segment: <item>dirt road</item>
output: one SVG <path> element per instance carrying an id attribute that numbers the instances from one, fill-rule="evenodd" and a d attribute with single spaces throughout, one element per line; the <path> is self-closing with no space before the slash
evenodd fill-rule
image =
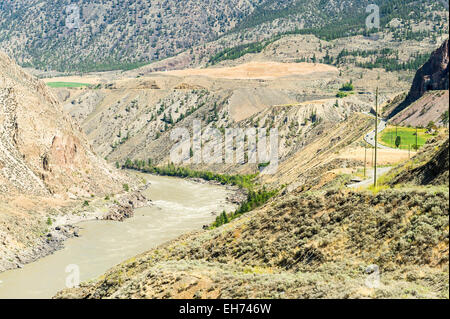
<path id="1" fill-rule="evenodd" d="M 368 187 L 374 184 L 374 170 L 370 168 L 367 172 L 370 177 L 368 179 L 352 184 L 346 186 L 350 188 L 355 188 Z M 393 167 L 379 167 L 381 168 L 377 168 L 377 178 L 378 178 L 384 175 L 389 172 L 392 168 Z"/>

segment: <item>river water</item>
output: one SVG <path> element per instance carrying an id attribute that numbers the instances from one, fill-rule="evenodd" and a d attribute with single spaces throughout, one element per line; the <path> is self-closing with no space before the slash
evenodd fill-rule
<path id="1" fill-rule="evenodd" d="M 207 184 L 196 183 L 182 179 L 141 174 L 152 184 L 146 192 L 147 197 L 153 201 L 154 206 L 137 209 L 134 217 L 121 222 L 107 221 L 88 221 L 78 224 L 81 228 L 80 233 L 81 237 L 68 239 L 63 249 L 27 265 L 22 268 L 0 273 L 0 298 L 50 298 L 58 291 L 65 288 L 78 273 L 81 281 L 93 279 L 99 276 L 113 266 L 125 260 L 175 238 L 182 234 L 195 230 L 199 230 L 204 225 L 213 221 L 215 217 L 211 212 L 232 211 L 233 205 L 226 202 L 225 198 L 230 192 L 223 187 Z"/>

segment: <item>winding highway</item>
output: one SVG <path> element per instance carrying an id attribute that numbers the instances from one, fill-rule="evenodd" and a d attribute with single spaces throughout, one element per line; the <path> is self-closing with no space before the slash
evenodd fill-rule
<path id="1" fill-rule="evenodd" d="M 368 187 L 374 183 L 374 170 L 369 168 L 368 168 L 367 172 L 369 177 L 368 179 L 348 185 L 346 187 L 353 188 Z M 367 143 L 373 147 L 375 147 L 375 129 L 365 135 L 364 139 Z M 385 174 L 389 172 L 393 167 L 378 167 L 377 170 L 377 176 L 380 177 Z M 384 119 L 380 119 L 377 130 L 378 134 L 382 132 L 387 126 L 388 122 Z M 394 149 L 378 143 L 377 144 L 377 149 Z M 369 113 L 364 113 L 369 116 L 376 117 Z"/>
<path id="2" fill-rule="evenodd" d="M 372 146 L 375 147 L 375 128 L 374 130 L 366 134 L 364 138 L 365 141 Z M 387 126 L 387 121 L 384 119 L 380 119 L 380 121 L 378 125 L 378 133 L 381 133 Z M 377 148 L 382 149 L 394 149 L 379 143 L 377 144 Z"/>

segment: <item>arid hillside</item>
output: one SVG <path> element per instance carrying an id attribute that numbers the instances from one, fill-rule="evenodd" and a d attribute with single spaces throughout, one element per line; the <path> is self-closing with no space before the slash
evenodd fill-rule
<path id="1" fill-rule="evenodd" d="M 415 127 L 416 126 L 426 127 L 431 122 L 432 122 L 439 126 L 444 126 L 449 123 L 444 123 L 444 113 L 449 110 L 449 90 L 433 90 L 424 93 L 424 95 L 412 103 L 402 111 L 395 115 L 391 120 L 392 123 L 405 126 L 410 125 Z"/>
<path id="2" fill-rule="evenodd" d="M 95 156 L 79 126 L 75 124 L 64 113 L 59 103 L 49 91 L 45 84 L 22 71 L 11 59 L 0 53 L 0 96 L 1 118 L 0 161 L 2 181 L 2 194 L 16 192 L 23 194 L 47 195 L 54 194 L 66 195 L 70 193 L 74 196 L 81 194 L 105 194 L 117 189 L 120 179 L 115 171 L 102 160 Z"/>
<path id="3" fill-rule="evenodd" d="M 448 185 L 449 179 L 449 148 L 448 131 L 445 131 L 429 141 L 425 146 L 414 158 L 399 165 L 383 178 L 382 183 L 392 185 L 428 185 Z"/>
<path id="4" fill-rule="evenodd" d="M 114 210 L 112 201 L 117 201 L 116 208 L 120 208 L 123 202 L 123 184 L 127 183 L 132 187 L 135 183 L 95 154 L 80 127 L 66 115 L 58 101 L 43 82 L 26 73 L 4 54 L 0 52 L 0 271 L 10 268 L 14 268 L 50 253 L 61 246 L 63 239 L 74 235 L 75 228 L 66 225 L 76 221 L 81 221 L 89 216 L 101 218 L 107 211 Z M 134 207 L 140 197 L 130 197 L 124 202 L 128 205 L 130 200 Z M 102 200 L 106 196 L 111 197 L 111 201 Z"/>
<path id="5" fill-rule="evenodd" d="M 350 191 L 340 186 L 331 187 L 327 186 L 308 190 L 300 188 L 282 194 L 274 198 L 261 208 L 246 214 L 220 227 L 187 235 L 167 244 L 133 258 L 111 269 L 104 275 L 91 282 L 82 284 L 80 288 L 65 290 L 58 294 L 56 298 L 448 298 L 448 201 L 448 175 L 432 188 L 417 186 L 413 189 L 399 185 L 379 191 Z M 435 165 L 435 155 L 440 158 L 433 145 L 415 156 L 433 158 L 429 164 L 442 173 L 446 166 Z M 443 148 L 448 150 L 448 140 Z"/>
<path id="6" fill-rule="evenodd" d="M 374 104 L 375 85 L 379 83 L 381 92 L 380 102 L 390 100 L 397 92 L 408 88 L 408 82 L 399 82 L 394 74 L 382 71 L 368 73 L 362 78 L 354 73 L 344 71 L 341 75 L 339 70 L 329 65 L 306 63 L 253 62 L 232 67 L 221 67 L 152 73 L 144 76 L 132 77 L 130 73 L 120 75 L 100 74 L 81 77 L 72 76 L 44 79 L 48 83 L 61 81 L 88 83 L 90 88 L 58 88 L 52 89 L 62 102 L 65 110 L 78 122 L 88 137 L 97 153 L 111 162 L 123 164 L 127 158 L 134 160 L 151 160 L 156 164 L 167 163 L 170 159 L 170 152 L 176 141 L 171 139 L 171 133 L 178 128 L 187 128 L 191 133 L 194 120 L 201 121 L 203 130 L 216 127 L 223 135 L 226 128 L 239 128 L 258 127 L 264 129 L 277 126 L 280 134 L 280 156 L 283 161 L 308 143 L 328 126 L 342 122 L 356 112 L 369 112 Z M 224 165 L 219 167 L 197 165 L 196 169 L 208 169 L 239 172 L 255 170 L 256 165 Z M 350 81 L 356 86 L 354 92 L 343 98 L 335 97 L 341 87 Z M 381 74 L 387 79 L 381 82 L 376 79 Z"/>
<path id="7" fill-rule="evenodd" d="M 180 77 L 187 76 L 202 76 L 214 78 L 231 79 L 259 79 L 263 80 L 300 75 L 311 75 L 315 73 L 329 73 L 338 72 L 337 68 L 328 65 L 305 63 L 287 63 L 265 62 L 250 62 L 252 63 L 243 64 L 233 67 L 232 67 L 197 69 L 188 69 L 172 71 L 167 72 L 166 74 Z"/>

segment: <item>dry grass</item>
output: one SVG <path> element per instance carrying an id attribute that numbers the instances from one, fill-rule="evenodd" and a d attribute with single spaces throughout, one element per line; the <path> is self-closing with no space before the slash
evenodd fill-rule
<path id="1" fill-rule="evenodd" d="M 212 230 L 188 235 L 137 257 L 110 270 L 105 276 L 78 289 L 65 291 L 58 297 L 125 298 L 337 298 L 448 298 L 448 225 L 448 192 L 435 192 L 424 189 L 415 191 L 392 190 L 382 191 L 375 195 L 369 192 L 339 191 L 300 193 L 287 195 L 270 202 L 264 207 L 226 225 Z M 366 275 L 365 270 L 369 264 L 378 264 L 381 270 L 381 286 L 375 289 L 368 289 L 365 284 Z"/>

